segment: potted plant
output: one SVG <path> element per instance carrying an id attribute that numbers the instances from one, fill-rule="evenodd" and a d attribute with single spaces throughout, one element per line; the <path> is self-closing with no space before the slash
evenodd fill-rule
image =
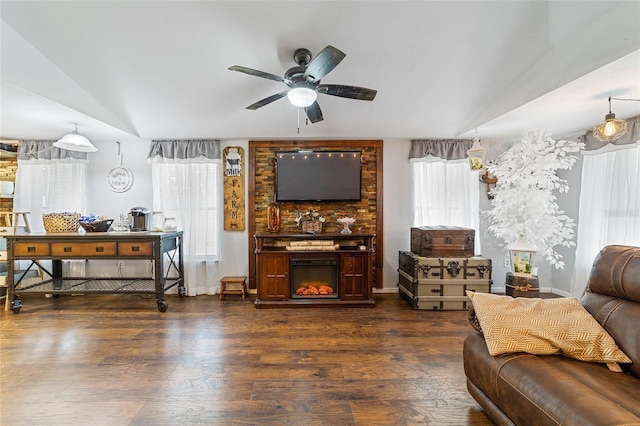
<path id="1" fill-rule="evenodd" d="M 557 170 L 571 169 L 577 158 L 574 154 L 584 148 L 583 143 L 564 140 L 554 141 L 548 133 L 538 131 L 525 133 L 521 140 L 504 153 L 493 163 L 488 166 L 489 173 L 497 178 L 497 182 L 492 192 L 491 209 L 485 213 L 490 222 L 489 231 L 497 237 L 504 240 L 505 247 L 513 244 L 518 238 L 523 237 L 536 248 L 538 252 L 544 254 L 549 262 L 557 268 L 564 268 L 562 257 L 554 248 L 559 245 L 567 247 L 576 246 L 573 241 L 575 224 L 573 219 L 566 215 L 558 206 L 556 193 L 566 193 L 569 189 L 567 181 L 557 176 Z"/>

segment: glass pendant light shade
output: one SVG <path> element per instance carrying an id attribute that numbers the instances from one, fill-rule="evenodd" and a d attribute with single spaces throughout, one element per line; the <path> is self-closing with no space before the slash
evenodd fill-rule
<path id="1" fill-rule="evenodd" d="M 317 98 L 317 93 L 313 90 L 308 88 L 302 87 L 293 88 L 288 91 L 287 96 L 290 101 L 294 106 L 299 107 L 307 107 L 313 104 Z"/>
<path id="2" fill-rule="evenodd" d="M 85 137 L 77 133 L 77 124 L 74 131 L 74 132 L 66 135 L 57 141 L 52 144 L 59 149 L 63 149 L 71 151 L 88 152 L 96 152 L 97 148 Z"/>
<path id="3" fill-rule="evenodd" d="M 627 121 L 615 118 L 615 114 L 610 113 L 605 116 L 605 121 L 599 125 L 594 127 L 593 132 L 593 136 L 600 141 L 611 142 L 619 138 L 627 132 Z"/>
<path id="4" fill-rule="evenodd" d="M 609 107 L 609 113 L 605 117 L 605 121 L 593 128 L 593 135 L 597 140 L 605 142 L 611 142 L 619 138 L 627 132 L 627 121 L 615 118 L 615 114 L 611 112 L 611 99 L 622 100 L 636 100 L 634 99 L 624 99 L 608 97 Z"/>

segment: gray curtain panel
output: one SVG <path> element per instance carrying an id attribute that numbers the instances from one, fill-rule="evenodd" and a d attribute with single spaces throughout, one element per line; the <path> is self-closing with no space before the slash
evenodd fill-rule
<path id="1" fill-rule="evenodd" d="M 88 160 L 88 153 L 84 152 L 79 152 L 62 149 L 53 146 L 54 140 L 20 140 L 18 143 L 18 149 L 17 156 L 18 160 L 64 160 L 68 159 L 81 160 Z"/>
<path id="2" fill-rule="evenodd" d="M 201 157 L 210 160 L 221 159 L 220 141 L 211 139 L 200 139 L 196 140 L 155 140 L 151 142 L 148 159 L 152 159 L 158 157 L 166 159 L 182 160 L 197 159 Z"/>
<path id="3" fill-rule="evenodd" d="M 467 151 L 473 146 L 473 141 L 468 139 L 427 139 L 423 140 L 412 140 L 409 159 L 413 159 L 424 158 L 430 155 L 441 158 L 445 160 L 458 160 L 467 158 Z"/>

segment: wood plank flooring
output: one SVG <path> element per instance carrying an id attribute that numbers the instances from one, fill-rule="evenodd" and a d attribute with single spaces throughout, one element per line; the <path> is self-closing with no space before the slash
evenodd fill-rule
<path id="1" fill-rule="evenodd" d="M 24 295 L 22 311 L 17 315 L 9 311 L 0 313 L 0 425 L 13 425 L 487 425 L 493 424 L 467 392 L 462 364 L 462 341 L 471 330 L 465 311 L 415 311 L 395 294 L 376 295 L 376 308 L 255 309 L 250 298 L 243 302 L 240 296 L 227 296 L 222 301 L 216 296 L 185 297 L 167 296 L 169 312 L 159 313 L 153 297 L 130 295 L 65 296 L 49 300 L 40 295 Z"/>

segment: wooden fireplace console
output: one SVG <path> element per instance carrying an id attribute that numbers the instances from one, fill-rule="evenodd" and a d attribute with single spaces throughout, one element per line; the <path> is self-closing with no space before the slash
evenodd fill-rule
<path id="1" fill-rule="evenodd" d="M 257 308 L 276 307 L 374 307 L 372 284 L 372 257 L 374 253 L 373 243 L 375 233 L 355 233 L 349 234 L 331 233 L 309 234 L 294 234 L 275 233 L 254 235 L 256 246 L 255 254 L 256 262 L 257 298 L 254 303 Z M 337 293 L 332 297 L 292 297 L 290 259 L 333 259 L 337 261 L 338 271 Z M 334 250 L 329 251 L 318 249 L 293 250 L 287 248 L 293 241 L 330 241 L 339 246 Z"/>

